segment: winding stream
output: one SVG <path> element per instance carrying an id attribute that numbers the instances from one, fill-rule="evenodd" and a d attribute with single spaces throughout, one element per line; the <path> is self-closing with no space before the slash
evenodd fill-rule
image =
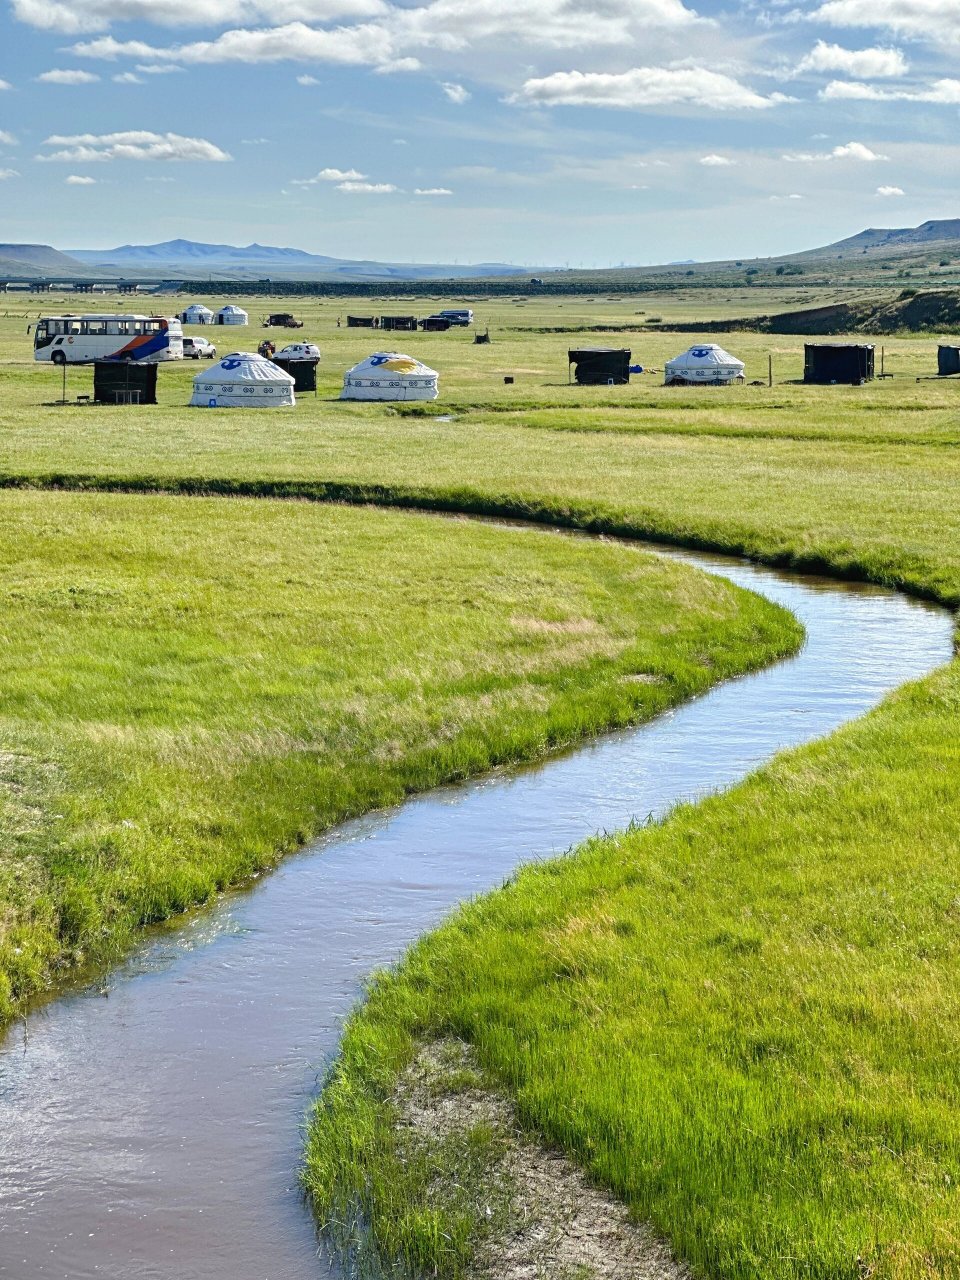
<path id="1" fill-rule="evenodd" d="M 799 657 L 727 684 L 639 728 L 605 736 L 541 765 L 435 791 L 338 829 L 283 864 L 250 891 L 225 896 L 215 907 L 152 937 L 102 985 L 58 998 L 11 1031 L 0 1047 L 0 1275 L 6 1280 L 295 1280 L 329 1274 L 296 1183 L 302 1117 L 338 1042 L 339 1029 L 372 969 L 388 964 L 459 901 L 497 885 L 521 862 L 557 853 L 600 829 L 614 829 L 735 782 L 778 750 L 819 737 L 874 705 L 892 688 L 950 659 L 953 618 L 945 611 L 881 589 L 774 572 L 736 560 L 655 549 L 725 576 L 790 608 L 807 626 L 808 642 Z"/>

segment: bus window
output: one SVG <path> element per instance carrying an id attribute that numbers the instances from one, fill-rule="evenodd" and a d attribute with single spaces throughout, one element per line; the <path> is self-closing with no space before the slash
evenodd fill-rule
<path id="1" fill-rule="evenodd" d="M 47 320 L 48 330 L 49 336 L 62 336 L 66 331 L 64 321 L 57 319 Z"/>
<path id="2" fill-rule="evenodd" d="M 160 332 L 162 327 L 160 320 L 149 320 L 144 323 L 144 328 L 146 332 L 152 332 L 150 333 Z"/>
<path id="3" fill-rule="evenodd" d="M 105 322 L 107 335 L 116 336 L 122 332 L 120 322 L 114 319 L 109 319 Z"/>
<path id="4" fill-rule="evenodd" d="M 144 331 L 144 323 L 138 320 L 132 322 L 132 330 L 134 334 L 142 334 Z"/>
<path id="5" fill-rule="evenodd" d="M 90 319 L 83 322 L 83 331 L 85 335 L 92 336 L 103 336 L 106 332 L 106 321 Z"/>
<path id="6" fill-rule="evenodd" d="M 35 329 L 35 344 L 39 344 L 47 340 L 47 322 L 43 320 L 37 322 Z"/>
<path id="7" fill-rule="evenodd" d="M 80 336 L 82 332 L 82 322 L 79 320 L 70 320 L 65 322 L 65 330 L 68 335 L 73 336 Z"/>

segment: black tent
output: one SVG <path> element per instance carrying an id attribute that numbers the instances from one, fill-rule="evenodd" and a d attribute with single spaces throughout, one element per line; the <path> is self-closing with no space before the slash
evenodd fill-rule
<path id="1" fill-rule="evenodd" d="M 941 344 L 938 348 L 938 374 L 942 376 L 960 374 L 960 346 L 945 345 Z"/>
<path id="2" fill-rule="evenodd" d="M 156 404 L 158 365 L 131 361 L 105 361 L 99 360 L 94 362 L 94 402 L 101 404 Z"/>
<path id="3" fill-rule="evenodd" d="M 875 362 L 875 347 L 871 344 L 805 344 L 804 382 L 815 384 L 849 384 L 856 385 L 874 378 Z"/>
<path id="4" fill-rule="evenodd" d="M 410 315 L 385 315 L 380 317 L 380 328 L 383 330 L 393 330 L 416 331 L 417 327 L 417 320 L 416 316 Z"/>
<path id="5" fill-rule="evenodd" d="M 436 332 L 444 332 L 450 329 L 451 325 L 451 321 L 445 317 L 439 316 L 428 316 L 418 322 L 421 329 L 425 331 Z"/>
<path id="6" fill-rule="evenodd" d="M 317 391 L 317 367 L 320 359 L 290 359 L 279 357 L 274 357 L 272 362 L 294 378 L 294 392 Z"/>
<path id="7" fill-rule="evenodd" d="M 629 370 L 631 351 L 627 349 L 599 348 L 568 350 L 568 365 L 575 365 L 575 381 L 581 385 L 621 385 L 629 382 Z"/>
<path id="8" fill-rule="evenodd" d="M 347 327 L 375 328 L 378 324 L 375 316 L 357 316 L 347 314 Z"/>

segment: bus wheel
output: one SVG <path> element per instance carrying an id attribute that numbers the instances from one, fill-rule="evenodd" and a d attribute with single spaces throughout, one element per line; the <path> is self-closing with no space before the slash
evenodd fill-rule
<path id="1" fill-rule="evenodd" d="M 55 351 L 51 357 L 52 363 L 58 366 L 63 366 L 66 362 L 66 354 L 62 351 Z"/>

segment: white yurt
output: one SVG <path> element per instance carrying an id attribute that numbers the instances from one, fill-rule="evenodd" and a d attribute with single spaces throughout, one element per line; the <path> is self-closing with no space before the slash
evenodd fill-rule
<path id="1" fill-rule="evenodd" d="M 216 313 L 215 322 L 220 325 L 244 326 L 248 324 L 248 313 L 238 306 L 231 304 L 227 304 Z"/>
<path id="2" fill-rule="evenodd" d="M 185 324 L 211 324 L 214 320 L 214 314 L 212 310 L 202 304 L 194 303 L 185 308 L 178 317 Z"/>
<path id="3" fill-rule="evenodd" d="M 407 354 L 381 352 L 370 356 L 346 372 L 340 398 L 359 400 L 435 400 L 438 396 L 438 373 Z"/>
<path id="4" fill-rule="evenodd" d="M 695 384 L 722 385 L 743 380 L 745 364 L 716 344 L 694 345 L 665 364 L 664 371 L 664 385 L 691 385 Z"/>
<path id="5" fill-rule="evenodd" d="M 253 353 L 237 352 L 224 356 L 218 363 L 196 375 L 190 405 L 194 407 L 285 407 L 295 405 L 294 378 L 271 361 Z"/>

